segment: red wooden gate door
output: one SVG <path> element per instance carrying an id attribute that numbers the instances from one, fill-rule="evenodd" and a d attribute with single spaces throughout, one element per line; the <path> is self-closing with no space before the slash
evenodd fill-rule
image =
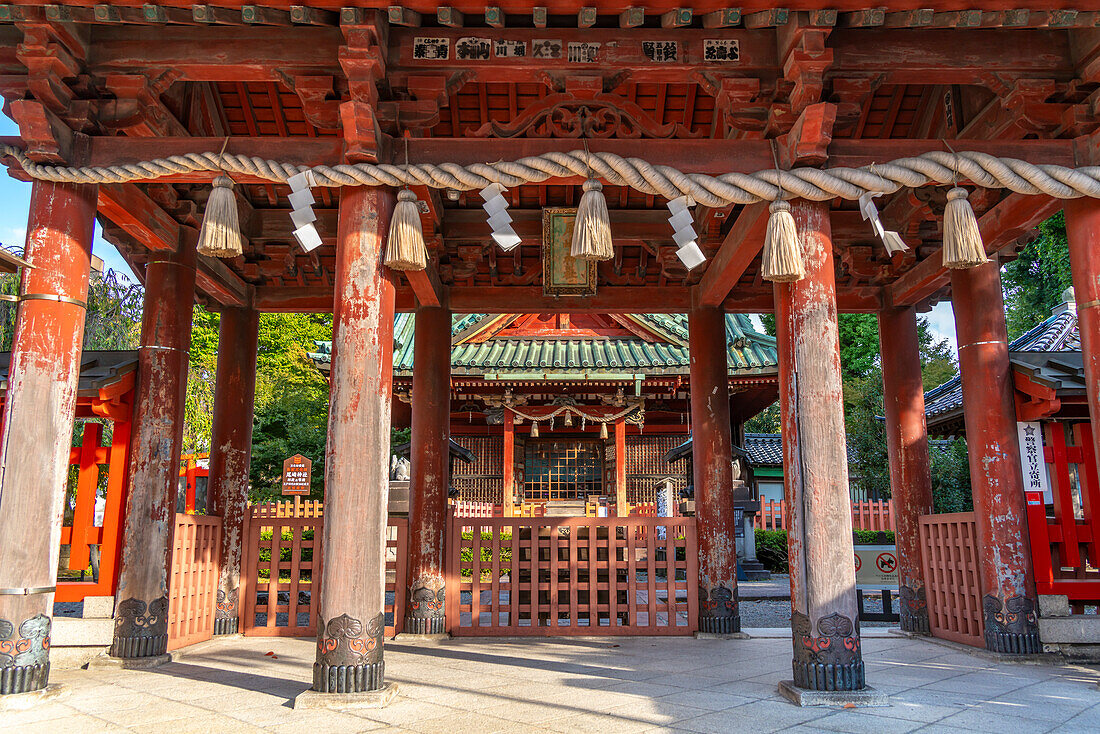
<path id="1" fill-rule="evenodd" d="M 209 639 L 213 636 L 214 618 L 219 571 L 222 521 L 220 517 L 177 514 L 175 520 L 169 582 L 169 651 Z"/>
<path id="2" fill-rule="evenodd" d="M 449 630 L 452 635 L 691 635 L 697 630 L 698 602 L 698 557 L 695 518 L 626 517 L 622 518 L 451 518 L 448 536 L 446 605 Z"/>
<path id="3" fill-rule="evenodd" d="M 927 602 L 932 636 L 974 646 L 984 647 L 984 624 L 981 610 L 980 571 L 976 550 L 976 534 L 974 512 L 920 516 L 919 526 L 923 552 Z"/>

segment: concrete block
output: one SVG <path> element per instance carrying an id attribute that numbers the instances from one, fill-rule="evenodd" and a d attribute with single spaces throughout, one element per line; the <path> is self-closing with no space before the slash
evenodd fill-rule
<path id="1" fill-rule="evenodd" d="M 107 655 L 98 656 L 89 663 L 89 668 L 109 668 L 129 670 L 145 670 L 155 668 L 173 661 L 173 654 L 165 654 L 157 656 L 134 658 L 121 658 Z"/>
<path id="2" fill-rule="evenodd" d="M 112 642 L 114 623 L 112 619 L 92 619 L 61 617 L 55 617 L 52 624 L 51 637 L 51 648 L 70 646 L 109 646 Z"/>
<path id="3" fill-rule="evenodd" d="M 115 599 L 113 595 L 103 597 L 86 597 L 84 600 L 83 612 L 82 616 L 86 619 L 93 618 L 112 618 Z"/>
<path id="4" fill-rule="evenodd" d="M 804 707 L 838 707 L 843 708 L 866 707 L 880 707 L 889 706 L 890 702 L 887 695 L 869 686 L 857 691 L 819 691 L 797 687 L 792 680 L 783 680 L 778 685 L 778 689 L 781 695 L 797 705 Z"/>
<path id="5" fill-rule="evenodd" d="M 390 704 L 398 696 L 398 687 L 396 683 L 385 683 L 381 689 L 366 692 L 345 694 L 333 693 L 323 693 L 308 689 L 294 698 L 293 709 L 315 710 L 320 709 L 382 708 Z"/>
<path id="6" fill-rule="evenodd" d="M 1075 644 L 1100 644 L 1100 616 L 1094 615 L 1075 615 L 1064 617 L 1040 617 L 1039 622 L 1040 637 L 1043 643 L 1052 644 L 1070 643 Z"/>

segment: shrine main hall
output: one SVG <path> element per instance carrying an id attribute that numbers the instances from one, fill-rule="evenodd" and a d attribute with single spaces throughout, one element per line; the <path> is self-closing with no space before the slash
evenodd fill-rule
<path id="1" fill-rule="evenodd" d="M 19 1 L 0 5 L 0 94 L 19 135 L 0 140 L 7 173 L 33 186 L 24 252 L 4 266 L 22 273 L 0 436 L 0 700 L 49 693 L 55 601 L 107 603 L 112 635 L 101 656 L 122 667 L 151 666 L 200 640 L 232 635 L 316 638 L 310 701 L 388 700 L 392 637 L 684 635 L 742 644 L 737 558 L 746 556 L 743 514 L 754 499 L 736 449 L 766 387 L 779 393 L 791 606 L 790 677 L 779 685 L 790 700 L 877 701 L 859 630 L 837 315 L 878 316 L 902 632 L 1024 661 L 1066 649 L 1042 631 L 1048 617 L 1096 631 L 1099 450 L 1087 416 L 1100 412 L 1100 8 L 949 4 L 800 2 L 790 6 L 524 3 L 262 5 Z M 260 313 L 333 313 L 323 510 L 264 509 L 247 501 Z M 1064 209 L 1081 346 L 1082 412 L 1038 428 L 1041 446 L 1021 455 L 1019 425 L 1056 419 L 1054 377 L 1027 377 L 1010 361 L 999 268 Z M 503 507 L 470 517 L 448 501 L 452 423 L 493 412 L 507 422 L 503 442 L 566 435 L 607 442 L 577 477 L 563 458 L 553 469 L 583 505 L 584 486 L 616 487 L 584 518 L 523 511 L 522 463 L 501 463 Z M 948 300 L 954 313 L 974 513 L 934 514 L 917 316 Z M 206 515 L 175 513 L 194 305 L 221 314 Z M 95 224 L 145 287 L 140 341 L 133 366 L 81 349 Z M 631 437 L 653 435 L 663 422 L 690 436 L 692 513 L 643 511 L 627 500 L 620 469 Z M 476 376 L 452 373 L 453 326 L 528 315 L 523 333 L 542 346 L 541 356 L 491 355 Z M 390 501 L 391 415 L 407 399 L 411 433 L 407 516 L 394 517 Z M 775 315 L 774 362 L 738 364 L 748 314 Z M 581 357 L 550 353 L 540 327 L 590 329 Z M 572 401 L 517 397 L 571 369 Z M 415 314 L 411 361 L 394 361 L 395 315 Z M 95 581 L 58 578 L 58 566 L 82 571 L 93 546 L 102 557 Z M 1027 461 L 1049 464 L 1053 493 L 1035 493 Z M 94 521 L 98 485 L 106 486 L 105 521 Z"/>

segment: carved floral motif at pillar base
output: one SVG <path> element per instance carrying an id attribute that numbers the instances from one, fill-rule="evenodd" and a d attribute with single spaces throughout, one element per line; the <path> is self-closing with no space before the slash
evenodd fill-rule
<path id="1" fill-rule="evenodd" d="M 405 619 L 404 632 L 414 634 L 443 634 L 446 630 L 445 605 L 445 584 L 442 579 L 430 581 L 420 580 L 413 584 L 409 597 L 408 612 Z"/>
<path id="2" fill-rule="evenodd" d="M 865 671 L 861 653 L 858 623 L 838 612 L 819 618 L 815 632 L 808 616 L 795 610 L 792 614 L 793 643 L 794 647 L 793 666 L 794 684 L 800 688 L 831 691 L 858 690 L 865 688 Z"/>
<path id="3" fill-rule="evenodd" d="M 19 625 L 5 619 L 0 619 L 0 695 L 29 692 L 46 688 L 50 666 L 49 659 L 51 619 L 45 615 L 40 614 L 22 621 Z"/>
<path id="4" fill-rule="evenodd" d="M 149 602 L 134 598 L 129 598 L 117 604 L 114 636 L 111 652 L 114 657 L 127 658 L 154 657 L 166 654 L 168 641 L 168 597 L 164 596 Z"/>
<path id="5" fill-rule="evenodd" d="M 1003 602 L 992 594 L 987 594 L 983 599 L 983 604 L 986 646 L 988 650 L 1001 653 L 1020 654 L 1036 654 L 1042 652 L 1042 645 L 1040 639 L 1035 604 L 1032 600 L 1022 596 L 1012 597 Z"/>
<path id="6" fill-rule="evenodd" d="M 929 617 L 925 589 L 919 581 L 914 581 L 909 584 L 899 584 L 899 626 L 903 631 L 923 635 L 930 635 Z"/>
<path id="7" fill-rule="evenodd" d="M 701 584 L 699 588 L 699 631 L 704 633 L 721 634 L 730 634 L 740 632 L 741 626 L 738 601 L 732 589 L 734 584 L 727 585 L 720 583 L 708 590 L 707 585 Z"/>
<path id="8" fill-rule="evenodd" d="M 222 588 L 217 591 L 214 627 L 213 635 L 223 635 L 236 634 L 239 629 L 238 609 L 239 589 L 234 587 L 227 593 Z"/>
<path id="9" fill-rule="evenodd" d="M 343 614 L 326 622 L 322 619 L 318 621 L 318 656 L 314 668 L 314 690 L 324 693 L 355 693 L 381 689 L 384 683 L 383 638 L 385 623 L 384 614 L 380 613 L 365 624 L 359 619 Z"/>

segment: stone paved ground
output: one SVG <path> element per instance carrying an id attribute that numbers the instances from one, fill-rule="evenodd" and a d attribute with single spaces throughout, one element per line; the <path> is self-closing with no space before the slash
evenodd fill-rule
<path id="1" fill-rule="evenodd" d="M 295 711 L 288 706 L 295 695 L 307 688 L 315 649 L 309 639 L 235 638 L 206 643 L 177 661 L 148 672 L 102 669 L 56 672 L 51 680 L 71 688 L 67 699 L 25 712 L 0 714 L 0 730 L 32 733 L 123 732 L 309 732 L 443 732 L 447 734 L 507 732 L 811 732 L 996 732 L 1003 734 L 1100 731 L 1100 667 L 1003 664 L 928 642 L 878 637 L 863 641 L 870 683 L 891 696 L 892 706 L 873 709 L 801 709 L 777 696 L 776 682 L 790 675 L 790 639 L 710 640 L 635 638 L 618 639 L 451 640 L 437 645 L 401 640 L 387 643 L 387 678 L 400 683 L 401 697 L 385 710 Z"/>

